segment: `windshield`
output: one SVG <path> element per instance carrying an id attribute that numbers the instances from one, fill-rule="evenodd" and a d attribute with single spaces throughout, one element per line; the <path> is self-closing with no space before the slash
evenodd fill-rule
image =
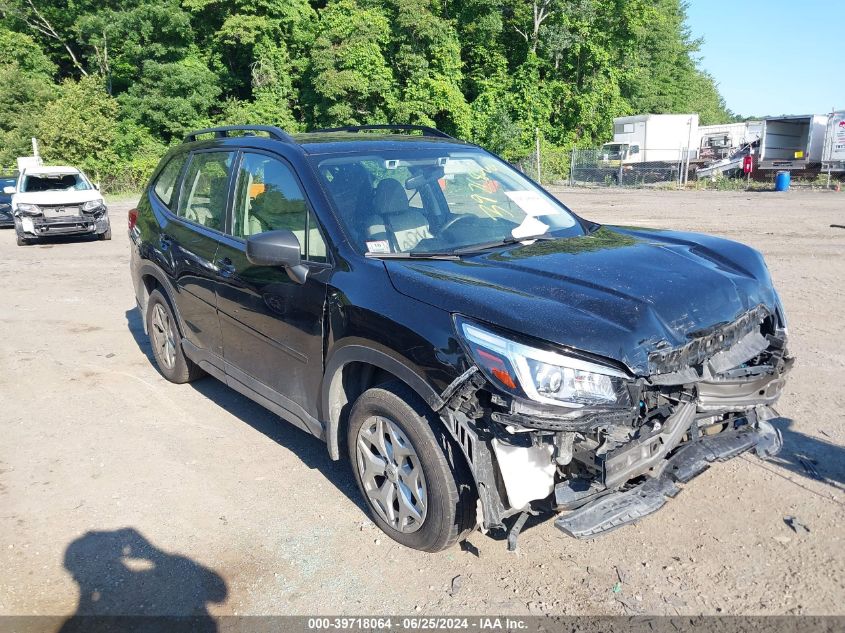
<path id="1" fill-rule="evenodd" d="M 583 229 L 566 207 L 524 177 L 516 170 L 482 150 L 468 148 L 428 150 L 410 149 L 370 153 L 317 156 L 312 159 L 325 187 L 333 201 L 341 221 L 360 252 L 373 254 L 406 253 L 415 254 L 448 253 L 474 246 L 510 242 L 545 234 L 562 237 L 583 234 Z"/>
<path id="2" fill-rule="evenodd" d="M 81 173 L 69 173 L 65 174 L 34 174 L 25 176 L 22 192 L 38 192 L 58 190 L 60 191 L 87 190 L 91 190 L 91 186 Z"/>
<path id="3" fill-rule="evenodd" d="M 603 154 L 613 157 L 617 158 L 621 156 L 627 150 L 627 145 L 623 144 L 605 144 L 602 148 Z"/>

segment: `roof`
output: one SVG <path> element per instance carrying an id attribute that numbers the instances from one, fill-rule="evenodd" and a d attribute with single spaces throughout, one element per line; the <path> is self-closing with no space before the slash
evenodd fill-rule
<path id="1" fill-rule="evenodd" d="M 25 169 L 27 175 L 57 175 L 76 174 L 81 172 L 78 168 L 70 166 L 38 166 Z"/>
<path id="2" fill-rule="evenodd" d="M 675 118 L 687 120 L 691 118 L 699 119 L 699 115 L 695 113 L 678 113 L 664 114 L 644 113 L 646 114 L 633 115 L 621 117 L 616 117 L 613 119 L 614 123 L 621 122 L 639 122 L 659 118 Z"/>

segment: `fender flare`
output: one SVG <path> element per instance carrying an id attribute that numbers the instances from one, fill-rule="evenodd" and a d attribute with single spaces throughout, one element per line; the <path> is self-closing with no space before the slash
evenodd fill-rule
<path id="1" fill-rule="evenodd" d="M 405 383 L 415 392 L 435 411 L 441 409 L 444 403 L 440 396 L 420 374 L 404 359 L 400 359 L 376 348 L 374 344 L 361 341 L 343 346 L 332 354 L 326 365 L 321 393 L 321 413 L 325 421 L 326 441 L 330 457 L 334 460 L 340 459 L 339 440 L 339 430 L 342 410 L 347 404 L 342 382 L 343 368 L 351 362 L 363 362 L 384 370 L 392 374 Z"/>
<path id="2" fill-rule="evenodd" d="M 145 332 L 147 327 L 146 322 L 146 306 L 149 296 L 146 286 L 143 281 L 144 277 L 149 276 L 153 277 L 158 283 L 159 287 L 170 304 L 170 307 L 176 317 L 177 324 L 180 334 L 184 336 L 185 326 L 175 301 L 176 289 L 165 274 L 156 266 L 150 263 L 143 263 L 138 269 L 137 275 L 145 294 L 144 299 L 144 305 L 141 305 L 141 298 L 138 296 L 138 304 Z"/>

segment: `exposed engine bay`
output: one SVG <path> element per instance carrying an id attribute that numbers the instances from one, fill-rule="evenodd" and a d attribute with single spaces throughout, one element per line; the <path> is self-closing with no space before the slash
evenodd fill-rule
<path id="1" fill-rule="evenodd" d="M 783 442 L 770 420 L 778 416 L 774 409 L 794 360 L 786 350 L 787 332 L 779 317 L 760 305 L 729 323 L 690 335 L 689 342 L 680 347 L 657 346 L 648 356 L 652 374 L 614 382 L 615 403 L 607 406 L 582 406 L 569 410 L 503 394 L 501 389 L 492 389 L 489 373 L 473 366 L 443 394 L 446 405 L 440 412 L 466 455 L 476 480 L 481 506 L 482 529 L 504 528 L 504 518 L 521 515 L 511 531 L 512 545 L 528 514 L 560 513 L 555 525 L 571 536 L 588 539 L 652 513 L 680 491 L 677 484 L 687 482 L 716 462 L 750 450 L 763 457 L 776 455 Z"/>

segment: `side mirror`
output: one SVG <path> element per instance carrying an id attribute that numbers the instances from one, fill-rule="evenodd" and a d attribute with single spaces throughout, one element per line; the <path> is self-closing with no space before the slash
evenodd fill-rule
<path id="1" fill-rule="evenodd" d="M 13 186 L 6 186 L 2 189 L 5 194 L 14 194 L 15 192 L 15 187 Z"/>
<path id="2" fill-rule="evenodd" d="M 638 145 L 635 145 L 631 147 L 631 151 L 630 152 L 632 155 L 637 154 L 639 153 L 640 149 Z"/>
<path id="3" fill-rule="evenodd" d="M 284 266 L 288 275 L 296 283 L 302 284 L 307 280 L 308 268 L 301 264 L 300 247 L 299 241 L 292 231 L 284 229 L 257 234 L 249 237 L 246 243 L 246 255 L 249 262 L 258 266 Z"/>

